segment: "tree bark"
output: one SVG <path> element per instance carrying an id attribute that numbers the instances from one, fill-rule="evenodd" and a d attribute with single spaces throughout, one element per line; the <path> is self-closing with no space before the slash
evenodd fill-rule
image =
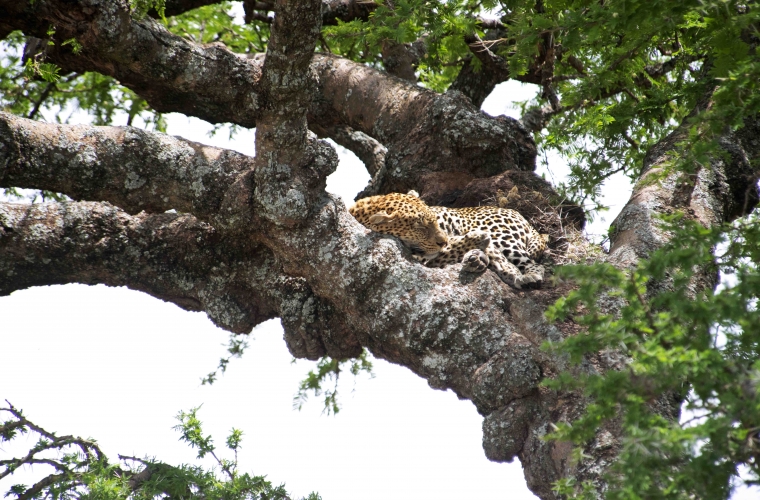
<path id="1" fill-rule="evenodd" d="M 529 133 L 516 120 L 485 115 L 458 93 L 439 95 L 338 57 L 313 53 L 323 13 L 321 0 L 277 1 L 267 56 L 244 60 L 219 45 L 200 46 L 171 34 L 153 20 L 130 18 L 127 0 L 0 0 L 0 29 L 20 29 L 30 36 L 45 37 L 50 24 L 56 25 L 55 44 L 48 46 L 46 57 L 68 71 L 97 71 L 114 77 L 149 101 L 155 109 L 256 128 L 256 158 L 132 128 L 49 125 L 0 113 L 0 185 L 56 190 L 76 201 L 28 206 L 0 202 L 0 295 L 32 286 L 74 282 L 125 285 L 190 310 L 204 310 L 219 327 L 241 334 L 269 318 L 281 316 L 288 348 L 295 357 L 315 359 L 326 354 L 341 359 L 358 355 L 365 346 L 376 356 L 407 367 L 437 389 L 452 389 L 460 398 L 471 400 L 483 416 L 483 446 L 489 459 L 499 461 L 521 460 L 529 487 L 542 499 L 556 498 L 550 483 L 567 476 L 603 483 L 602 475 L 615 456 L 620 432 L 611 424 L 601 430 L 580 465 L 570 461 L 571 445 L 541 439 L 556 421 L 572 421 L 584 409 L 584 398 L 539 387 L 540 380 L 567 369 L 566 362 L 540 351 L 540 344 L 577 333 L 574 323 L 547 324 L 543 311 L 572 287 L 564 282 L 529 291 L 512 290 L 491 272 L 475 277 L 457 265 L 442 269 L 423 268 L 397 240 L 368 231 L 350 216 L 342 202 L 324 191 L 325 179 L 338 166 L 335 151 L 309 131 L 309 127 L 367 152 L 385 148 L 384 158 L 369 169 L 374 177 L 365 194 L 419 189 L 428 202 L 456 206 L 482 203 L 497 190 L 513 186 L 540 193 L 544 209 L 555 209 L 559 202 L 548 184 L 534 175 L 536 148 Z M 609 262 L 628 267 L 669 239 L 657 226 L 653 215 L 687 207 L 704 224 L 714 224 L 743 213 L 756 203 L 756 193 L 740 203 L 737 193 L 752 193 L 753 173 L 746 159 L 756 155 L 739 136 L 724 138 L 731 160 L 716 161 L 691 179 L 669 178 L 660 185 L 639 185 L 617 222 Z M 652 173 L 677 144 L 674 134 L 650 152 L 644 171 Z M 620 369 L 621 360 L 600 354 L 581 366 L 580 370 Z M 77 56 L 59 43 L 74 36 L 83 46 Z M 663 411 L 677 414 L 677 403 L 665 401 Z M 708 278 L 697 286 L 714 286 Z"/>

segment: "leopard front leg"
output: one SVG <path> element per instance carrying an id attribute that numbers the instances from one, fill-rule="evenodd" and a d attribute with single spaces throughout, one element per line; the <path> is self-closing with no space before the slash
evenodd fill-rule
<path id="1" fill-rule="evenodd" d="M 531 261 L 522 265 L 522 272 L 524 276 L 530 278 L 532 283 L 537 283 L 539 284 L 543 282 L 545 270 L 543 266 L 532 261 Z"/>
<path id="2" fill-rule="evenodd" d="M 488 267 L 488 257 L 484 251 L 490 244 L 490 236 L 487 232 L 479 230 L 475 230 L 469 232 L 462 236 L 450 236 L 448 245 L 434 258 L 426 262 L 425 266 L 439 268 L 448 265 L 463 262 L 465 271 L 472 272 L 482 272 Z"/>
<path id="3" fill-rule="evenodd" d="M 543 282 L 544 272 L 545 272 L 544 267 L 534 261 L 528 254 L 528 253 L 517 247 L 513 247 L 510 252 L 502 252 L 509 261 L 519 269 L 522 275 L 522 284 L 528 284 L 533 283 L 540 284 Z"/>
<path id="4" fill-rule="evenodd" d="M 501 238 L 495 240 L 489 250 L 489 256 L 491 259 L 491 268 L 494 269 L 505 282 L 517 288 L 534 283 L 539 284 L 543 283 L 544 268 L 533 260 L 525 249 L 523 243 L 516 239 L 506 238 Z"/>
<path id="5" fill-rule="evenodd" d="M 500 252 L 490 249 L 487 252 L 490 259 L 489 268 L 496 272 L 502 281 L 515 288 L 520 289 L 523 284 L 527 284 L 525 278 L 518 268 L 503 256 Z"/>

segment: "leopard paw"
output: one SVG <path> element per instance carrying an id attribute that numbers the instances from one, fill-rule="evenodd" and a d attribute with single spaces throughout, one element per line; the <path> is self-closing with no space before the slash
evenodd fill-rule
<path id="1" fill-rule="evenodd" d="M 487 268 L 490 260 L 486 254 L 481 249 L 474 249 L 467 252 L 464 256 L 462 261 L 464 265 L 463 270 L 467 272 L 480 273 L 484 272 Z"/>
<path id="2" fill-rule="evenodd" d="M 537 274 L 523 274 L 515 278 L 515 283 L 521 285 L 516 288 L 520 288 L 523 286 L 530 285 L 534 285 L 538 286 L 543 282 L 543 277 Z"/>
<path id="3" fill-rule="evenodd" d="M 523 283 L 522 276 L 521 274 L 509 272 L 502 270 L 495 269 L 499 277 L 502 281 L 515 288 L 520 289 Z"/>

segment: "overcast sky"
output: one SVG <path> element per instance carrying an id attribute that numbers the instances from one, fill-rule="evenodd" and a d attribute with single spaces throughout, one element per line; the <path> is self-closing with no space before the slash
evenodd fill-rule
<path id="1" fill-rule="evenodd" d="M 200 386 L 200 378 L 216 367 L 229 335 L 213 326 L 203 313 L 190 313 L 139 292 L 102 286 L 68 285 L 32 288 L 0 299 L 0 397 L 25 410 L 28 417 L 49 430 L 95 438 L 113 460 L 118 455 L 153 456 L 170 463 L 193 462 L 195 455 L 172 430 L 177 412 L 202 405 L 199 416 L 221 447 L 231 427 L 242 428 L 245 434 L 240 458 L 241 470 L 267 475 L 275 483 L 285 482 L 295 499 L 317 490 L 325 500 L 434 499 L 438 500 L 535 498 L 527 489 L 519 462 L 498 465 L 487 461 L 481 447 L 481 418 L 470 401 L 459 401 L 453 393 L 433 390 L 420 378 L 405 369 L 376 359 L 374 379 L 345 376 L 340 385 L 341 412 L 336 416 L 321 415 L 321 400 L 311 400 L 300 412 L 292 409 L 292 399 L 300 381 L 314 365 L 307 361 L 291 362 L 279 321 L 269 321 L 254 329 L 250 348 L 242 360 L 235 360 L 214 386 Z M 179 115 L 169 115 L 169 133 L 253 155 L 253 132 L 243 130 L 231 142 L 224 131 L 209 139 L 207 123 Z M 359 160 L 339 147 L 341 162 L 339 170 L 328 179 L 328 190 L 343 197 L 347 205 L 370 179 Z M 483 106 L 491 114 L 516 114 L 509 102 L 532 97 L 533 88 L 514 83 L 500 86 Z M 625 202 L 631 189 L 625 181 L 617 181 L 610 199 Z M 19 479 L 27 484 L 48 470 L 40 468 Z M 608 222 L 599 219 L 591 231 L 602 234 Z M 562 165 L 553 165 L 555 179 L 562 177 Z M 0 457 L 9 455 L 15 447 L 0 448 Z M 1 492 L 17 481 L 0 481 Z M 606 217 L 610 222 L 619 210 L 619 206 Z"/>

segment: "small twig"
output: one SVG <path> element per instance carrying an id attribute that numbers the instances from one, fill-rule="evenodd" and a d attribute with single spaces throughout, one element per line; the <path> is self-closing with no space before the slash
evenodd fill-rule
<path id="1" fill-rule="evenodd" d="M 318 39 L 322 48 L 326 52 L 330 54 L 332 54 L 332 52 L 330 48 L 321 32 L 319 33 Z"/>
<path id="2" fill-rule="evenodd" d="M 50 475 L 44 478 L 29 488 L 23 493 L 18 496 L 17 500 L 29 500 L 36 497 L 43 489 L 56 483 L 65 480 L 68 474 L 58 474 L 56 475 Z"/>
<path id="3" fill-rule="evenodd" d="M 627 132 L 623 132 L 622 135 L 625 141 L 629 143 L 633 148 L 637 150 L 639 149 L 639 145 L 635 140 L 628 136 Z"/>
<path id="4" fill-rule="evenodd" d="M 33 108 L 30 112 L 27 117 L 30 119 L 34 119 L 39 111 L 43 103 L 49 96 L 51 92 L 56 86 L 56 82 L 49 82 L 41 93 L 39 98 L 36 101 Z"/>
<path id="5" fill-rule="evenodd" d="M 119 454 L 118 457 L 121 460 L 127 461 L 126 460 L 138 462 L 146 466 L 150 465 L 151 463 L 143 459 L 131 456 L 127 456 Z"/>
<path id="6" fill-rule="evenodd" d="M 640 103 L 640 101 L 628 88 L 624 88 L 623 91 L 625 93 L 635 101 L 635 102 Z"/>
<path id="7" fill-rule="evenodd" d="M 702 415 L 698 415 L 679 423 L 680 426 L 683 427 L 693 421 L 705 418 L 709 416 L 714 415 L 714 412 L 710 411 Z"/>
<path id="8" fill-rule="evenodd" d="M 217 457 L 217 456 L 213 450 L 209 452 L 214 459 L 215 459 L 224 472 L 228 475 L 232 481 L 235 477 L 234 471 L 231 470 L 228 464 L 227 464 L 223 461 Z"/>

